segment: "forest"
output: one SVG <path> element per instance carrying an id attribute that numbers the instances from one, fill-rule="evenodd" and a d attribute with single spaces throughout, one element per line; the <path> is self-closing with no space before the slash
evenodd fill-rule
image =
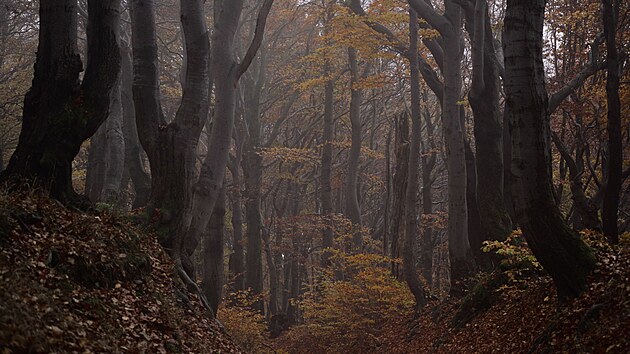
<path id="1" fill-rule="evenodd" d="M 0 0 L 0 353 L 630 353 L 630 171 L 630 3 L 617 0 Z"/>

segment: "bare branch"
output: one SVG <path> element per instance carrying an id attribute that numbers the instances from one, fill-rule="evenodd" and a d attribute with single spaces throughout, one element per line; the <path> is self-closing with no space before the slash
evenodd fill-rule
<path id="1" fill-rule="evenodd" d="M 257 53 L 262 43 L 264 35 L 264 32 L 268 16 L 269 13 L 273 4 L 274 0 L 264 0 L 260 10 L 257 18 L 255 31 L 254 36 L 250 45 L 242 61 L 238 66 L 237 78 L 240 78 L 241 75 L 246 72 Z"/>

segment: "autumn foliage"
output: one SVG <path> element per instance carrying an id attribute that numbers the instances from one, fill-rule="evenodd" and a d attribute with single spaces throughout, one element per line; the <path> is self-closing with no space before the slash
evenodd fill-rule
<path id="1" fill-rule="evenodd" d="M 335 257 L 340 264 L 343 275 L 339 280 L 332 272 L 325 275 L 325 279 L 313 290 L 305 293 L 299 302 L 304 318 L 303 323 L 291 329 L 281 341 L 291 352 L 300 352 L 306 347 L 311 352 L 375 352 L 382 344 L 380 336 L 384 327 L 412 309 L 414 301 L 406 285 L 392 277 L 390 270 L 391 259 L 379 255 L 369 254 L 361 254 L 351 255 L 338 252 Z"/>

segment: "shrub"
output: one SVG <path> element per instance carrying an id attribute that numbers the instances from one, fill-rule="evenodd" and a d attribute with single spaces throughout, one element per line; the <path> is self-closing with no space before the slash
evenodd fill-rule
<path id="1" fill-rule="evenodd" d="M 263 315 L 252 307 L 259 299 L 253 296 L 250 291 L 239 291 L 228 295 L 227 299 L 220 306 L 218 312 L 218 318 L 222 323 L 236 344 L 240 346 L 245 352 L 260 353 L 265 351 L 265 338 L 266 324 Z"/>
<path id="2" fill-rule="evenodd" d="M 392 277 L 389 269 L 391 259 L 378 255 L 368 254 L 347 255 L 338 253 L 335 257 L 343 270 L 343 280 L 335 280 L 331 275 L 324 279 L 316 291 L 306 293 L 299 302 L 304 318 L 304 323 L 293 328 L 285 338 L 285 346 L 301 350 L 308 347 L 308 352 L 374 352 L 381 344 L 379 335 L 389 322 L 412 310 L 414 301 L 406 285 Z"/>

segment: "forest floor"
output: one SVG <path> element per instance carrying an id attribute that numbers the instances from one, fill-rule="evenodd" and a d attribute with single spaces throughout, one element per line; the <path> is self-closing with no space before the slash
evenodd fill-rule
<path id="1" fill-rule="evenodd" d="M 32 194 L 0 195 L 0 353 L 48 353 L 52 352 L 111 353 L 121 352 L 142 353 L 236 353 L 241 352 L 219 324 L 208 319 L 200 302 L 179 283 L 175 281 L 173 264 L 157 242 L 155 236 L 139 231 L 131 225 L 127 216 L 109 212 L 96 212 L 84 213 L 67 209 L 49 199 Z"/>
<path id="2" fill-rule="evenodd" d="M 630 353 L 630 253 L 628 247 L 611 247 L 601 242 L 598 249 L 598 266 L 591 278 L 589 289 L 578 298 L 562 305 L 558 305 L 554 286 L 550 278 L 546 276 L 528 280 L 519 286 L 505 288 L 498 291 L 498 297 L 493 305 L 459 328 L 453 325 L 453 320 L 459 309 L 461 300 L 430 304 L 420 316 L 410 316 L 389 327 L 384 335 L 388 340 L 384 344 L 385 351 L 395 353 L 611 353 Z"/>
<path id="3" fill-rule="evenodd" d="M 175 279 L 173 264 L 156 241 L 156 237 L 135 228 L 128 215 L 106 211 L 86 213 L 70 210 L 47 198 L 32 194 L 0 195 L 0 353 L 96 352 L 167 353 L 232 353 L 241 351 L 218 322 L 209 320 L 197 298 Z M 595 234 L 588 234 L 588 243 L 595 249 L 598 260 L 596 269 L 590 278 L 589 289 L 578 298 L 559 307 L 551 280 L 548 276 L 533 275 L 492 292 L 493 303 L 463 324 L 453 324 L 463 299 L 432 300 L 418 315 L 411 311 L 388 322 L 376 324 L 380 327 L 376 346 L 366 351 L 359 343 L 355 352 L 407 353 L 630 353 L 630 240 L 624 239 L 620 246 L 611 246 Z M 297 353 L 321 353 L 292 336 L 288 335 L 267 342 L 264 352 Z"/>
<path id="4" fill-rule="evenodd" d="M 431 301 L 418 315 L 410 311 L 390 322 L 378 324 L 381 328 L 376 347 L 365 349 L 360 342 L 355 343 L 354 349 L 343 351 L 361 353 L 372 352 L 381 353 L 630 353 L 630 243 L 626 236 L 619 246 L 610 246 L 600 234 L 588 233 L 584 236 L 597 255 L 597 266 L 589 280 L 589 288 L 578 298 L 559 306 L 551 277 L 544 275 L 529 275 L 515 283 L 494 290 L 493 303 L 463 324 L 455 325 L 455 320 L 464 298 Z M 278 350 L 293 353 L 316 353 L 300 343 L 300 338 L 293 338 L 290 332 L 273 341 Z"/>

